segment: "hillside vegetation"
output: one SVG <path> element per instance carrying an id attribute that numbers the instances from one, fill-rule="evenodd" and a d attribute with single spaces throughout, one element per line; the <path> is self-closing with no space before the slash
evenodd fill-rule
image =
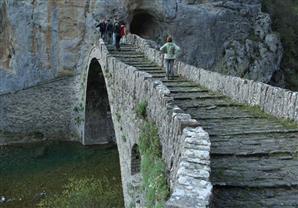
<path id="1" fill-rule="evenodd" d="M 284 55 L 281 67 L 285 75 L 285 80 L 287 84 L 287 88 L 292 89 L 290 90 L 298 91 L 298 0 L 263 0 L 263 10 L 271 14 L 272 20 L 272 26 L 273 30 L 279 33 L 281 37 L 284 49 Z"/>

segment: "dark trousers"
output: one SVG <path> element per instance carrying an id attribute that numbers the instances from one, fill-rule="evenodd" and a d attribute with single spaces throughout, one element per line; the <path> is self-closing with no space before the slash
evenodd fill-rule
<path id="1" fill-rule="evenodd" d="M 107 40 L 108 44 L 112 44 L 112 37 L 113 33 L 112 32 L 108 32 L 107 35 Z"/>
<path id="2" fill-rule="evenodd" d="M 116 34 L 116 44 L 115 45 L 117 49 L 120 49 L 120 42 L 121 36 Z"/>
<path id="3" fill-rule="evenodd" d="M 106 35 L 107 35 L 105 31 L 100 31 L 101 35 L 101 37 L 105 42 L 106 40 Z"/>
<path id="4" fill-rule="evenodd" d="M 174 64 L 174 59 L 165 59 L 166 67 L 166 77 L 169 79 L 173 77 L 174 76 L 174 72 L 173 68 Z"/>

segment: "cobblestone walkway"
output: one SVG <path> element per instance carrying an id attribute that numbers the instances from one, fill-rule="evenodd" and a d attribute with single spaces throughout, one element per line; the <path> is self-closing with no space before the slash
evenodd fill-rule
<path id="1" fill-rule="evenodd" d="M 197 120 L 210 135 L 211 145 L 211 181 L 214 187 L 213 190 L 212 207 L 247 207 L 251 208 L 264 207 L 281 207 L 285 208 L 298 207 L 298 125 L 294 125 L 287 122 L 284 122 L 260 112 L 256 109 L 238 104 L 223 96 L 209 91 L 180 77 L 176 77 L 172 80 L 164 80 L 165 72 L 160 67 L 146 59 L 139 51 L 138 53 L 134 47 L 125 45 L 120 52 L 110 49 L 112 55 L 126 63 L 135 67 L 141 71 L 145 71 L 152 75 L 154 79 L 160 79 L 170 90 L 176 104 L 187 113 Z"/>

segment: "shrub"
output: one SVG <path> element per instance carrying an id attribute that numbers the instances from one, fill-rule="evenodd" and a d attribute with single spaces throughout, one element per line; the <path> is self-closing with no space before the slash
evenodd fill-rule
<path id="1" fill-rule="evenodd" d="M 121 196 L 122 189 L 120 185 L 118 186 L 112 185 L 107 178 L 96 179 L 94 178 L 89 178 L 79 179 L 71 178 L 69 182 L 65 187 L 65 189 L 62 194 L 52 196 L 48 198 L 43 199 L 38 205 L 39 208 L 92 208 L 123 207 L 123 201 L 119 200 L 119 196 Z"/>
<path id="2" fill-rule="evenodd" d="M 139 118 L 141 118 L 146 119 L 147 115 L 147 108 L 148 104 L 147 101 L 143 101 L 139 103 L 136 108 L 136 113 Z"/>
<path id="3" fill-rule="evenodd" d="M 169 195 L 169 188 L 167 183 L 165 170 L 166 168 L 165 164 L 161 156 L 161 148 L 160 141 L 158 135 L 158 131 L 156 127 L 153 123 L 146 122 L 142 128 L 142 132 L 140 138 L 140 152 L 142 156 L 141 165 L 141 173 L 143 177 L 143 185 L 145 193 L 146 201 L 146 206 L 150 207 L 159 208 L 165 207 L 165 202 Z"/>

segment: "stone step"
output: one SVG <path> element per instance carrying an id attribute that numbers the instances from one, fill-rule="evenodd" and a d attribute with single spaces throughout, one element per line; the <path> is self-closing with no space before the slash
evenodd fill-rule
<path id="1" fill-rule="evenodd" d="M 235 155 L 242 156 L 263 155 L 286 154 L 290 153 L 294 153 L 298 151 L 297 147 L 298 145 L 298 133 L 293 132 L 291 133 L 276 133 L 254 134 L 239 135 L 225 136 L 210 136 L 211 144 L 211 154 L 216 156 Z"/>
<path id="2" fill-rule="evenodd" d="M 122 53 L 129 52 L 140 53 L 136 51 L 136 48 L 132 47 L 124 47 L 122 46 L 120 51 L 119 51 L 115 48 L 110 46 L 106 48 L 108 49 L 110 53 Z"/>
<path id="3" fill-rule="evenodd" d="M 159 67 L 154 64 L 147 62 L 143 61 L 145 62 L 137 61 L 124 61 L 125 63 L 131 65 L 131 66 L 140 67 Z"/>
<path id="4" fill-rule="evenodd" d="M 172 89 L 174 88 L 169 88 L 170 92 L 173 94 L 189 93 L 206 93 L 209 91 L 205 90 L 204 90 L 200 88 L 187 88 L 189 89 L 185 88 L 184 89 L 182 88 L 178 88 Z"/>
<path id="5" fill-rule="evenodd" d="M 205 119 L 203 120 L 210 119 L 230 119 L 249 118 L 259 118 L 263 117 L 264 119 L 264 115 L 254 115 L 248 110 L 244 110 L 239 107 L 235 106 L 220 106 L 213 105 L 199 108 L 189 108 L 185 110 L 185 112 L 190 114 L 196 119 L 200 120 Z"/>
<path id="6" fill-rule="evenodd" d="M 140 53 L 135 51 L 136 50 L 125 49 L 121 49 L 124 51 L 118 51 L 116 50 L 110 51 L 110 54 L 117 55 L 124 55 L 122 54 L 131 55 L 140 55 Z"/>
<path id="7" fill-rule="evenodd" d="M 224 96 L 211 94 L 207 92 L 196 92 L 190 93 L 190 92 L 188 93 L 172 93 L 171 95 L 173 96 L 174 100 L 181 100 L 185 101 L 192 100 L 196 100 L 197 103 L 200 99 L 213 99 L 224 98 Z"/>
<path id="8" fill-rule="evenodd" d="M 208 90 L 203 89 L 196 86 L 197 87 L 187 86 L 182 87 L 176 86 L 167 86 L 170 90 L 172 93 L 187 92 L 208 92 Z"/>
<path id="9" fill-rule="evenodd" d="M 175 80 L 165 80 L 162 82 L 166 85 L 168 83 L 188 83 L 188 81 L 183 79 L 180 77 L 179 79 Z"/>
<path id="10" fill-rule="evenodd" d="M 232 102 L 231 100 L 224 97 L 220 98 L 208 97 L 208 98 L 196 100 L 190 100 L 187 102 L 186 102 L 183 100 L 175 100 L 175 104 L 179 106 L 183 110 L 200 108 L 205 107 L 209 108 L 218 107 L 223 106 L 221 107 L 236 106 L 240 106 L 242 105 Z"/>
<path id="11" fill-rule="evenodd" d="M 165 75 L 166 75 L 164 71 L 162 74 L 152 74 L 152 77 L 159 80 L 163 81 L 166 80 Z M 175 76 L 171 78 L 172 80 L 179 79 L 179 77 Z"/>
<path id="12" fill-rule="evenodd" d="M 126 63 L 133 66 L 138 67 L 146 67 L 151 68 L 149 67 L 156 68 L 156 67 L 161 68 L 153 64 L 147 62 L 143 62 L 133 61 L 134 62 L 125 61 L 125 63 Z"/>
<path id="13" fill-rule="evenodd" d="M 132 59 L 144 59 L 144 55 L 140 54 L 141 55 L 137 55 L 123 54 L 113 54 L 113 56 L 122 60 L 126 60 L 129 59 L 127 60 Z"/>
<path id="14" fill-rule="evenodd" d="M 234 157 L 236 156 L 228 157 L 211 157 L 211 180 L 214 185 L 228 186 L 247 187 L 255 187 L 262 188 L 267 187 L 294 186 L 298 186 L 298 161 L 293 157 L 286 157 L 283 155 L 274 155 L 276 156 L 252 157 Z"/>
<path id="15" fill-rule="evenodd" d="M 159 68 L 149 68 L 143 69 L 145 68 L 136 67 L 138 70 L 143 71 L 149 73 L 154 73 L 161 72 L 159 73 L 165 72 Z"/>
<path id="16" fill-rule="evenodd" d="M 298 202 L 297 198 L 298 194 L 298 189 L 295 187 L 266 188 L 258 188 L 236 187 L 224 187 L 215 185 L 213 189 L 213 202 L 211 207 L 224 208 L 285 208 L 293 208 L 298 207 Z"/>
<path id="17" fill-rule="evenodd" d="M 160 70 L 144 70 L 140 69 L 140 71 L 142 71 L 146 72 L 150 74 L 160 74 L 165 75 L 166 73 L 164 71 Z"/>
<path id="18" fill-rule="evenodd" d="M 144 71 L 150 74 L 151 75 L 153 76 L 151 77 L 158 78 L 164 78 L 166 75 L 166 73 L 161 71 L 153 72 L 155 73 L 150 73 L 146 71 Z"/>
<path id="19" fill-rule="evenodd" d="M 168 79 L 164 76 L 166 75 L 163 76 L 153 76 L 152 79 L 154 80 L 163 81 L 161 82 L 168 81 Z M 180 77 L 175 77 L 171 78 L 171 81 L 176 81 L 180 79 Z"/>
<path id="20" fill-rule="evenodd" d="M 143 58 L 145 57 L 126 58 L 128 57 L 125 58 L 121 57 L 116 57 L 117 59 L 121 61 L 128 64 L 137 63 L 141 63 L 150 64 L 150 62 L 149 62 L 145 59 Z"/>
<path id="21" fill-rule="evenodd" d="M 298 129 L 287 130 L 283 129 L 272 129 L 270 130 L 250 130 L 246 131 L 230 132 L 209 132 L 209 136 L 231 136 L 248 135 L 267 134 L 276 133 L 297 133 L 298 135 Z"/>
<path id="22" fill-rule="evenodd" d="M 176 82 L 178 83 L 172 82 L 165 82 L 164 84 L 169 88 L 177 88 L 175 87 L 180 88 L 189 88 L 198 87 L 198 85 L 195 85 L 190 82 Z"/>
<path id="23" fill-rule="evenodd" d="M 200 123 L 207 132 L 210 132 L 210 135 L 224 135 L 245 134 L 250 134 L 254 132 L 262 132 L 281 131 L 285 131 L 286 129 L 281 123 L 274 121 L 269 120 L 265 118 L 242 118 L 240 119 L 219 119 L 205 120 L 201 120 L 199 121 Z"/>

